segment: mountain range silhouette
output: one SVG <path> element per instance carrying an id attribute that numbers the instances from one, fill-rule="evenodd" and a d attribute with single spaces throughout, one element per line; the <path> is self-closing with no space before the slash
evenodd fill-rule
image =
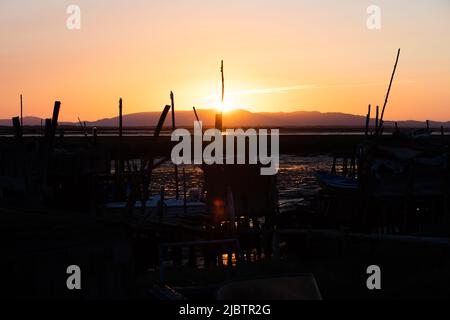
<path id="1" fill-rule="evenodd" d="M 223 122 L 225 127 L 318 127 L 322 126 L 327 127 L 364 127 L 366 117 L 362 115 L 357 115 L 335 112 L 330 112 L 324 113 L 316 111 L 274 112 L 252 112 L 240 109 L 237 109 L 223 113 Z M 132 113 L 123 115 L 123 123 L 124 127 L 131 127 L 156 126 L 161 112 L 155 111 L 153 112 L 146 112 Z M 177 127 L 192 127 L 196 118 L 192 110 L 176 110 L 176 123 Z M 216 109 L 197 109 L 197 113 L 204 126 L 214 126 Z M 109 127 L 114 127 L 118 126 L 118 116 L 116 117 L 99 119 L 94 121 L 86 121 L 86 126 Z M 425 126 L 424 121 L 410 120 L 397 121 L 399 126 L 413 128 Z M 37 126 L 41 124 L 41 118 L 37 117 L 29 116 L 23 118 L 24 125 Z M 450 126 L 450 121 L 444 122 L 434 121 L 430 121 L 430 127 Z M 12 126 L 11 119 L 0 119 L 0 126 Z M 61 120 L 60 125 L 70 125 L 79 126 L 78 121 L 70 122 Z M 171 116 L 169 112 L 165 124 L 168 128 L 171 124 Z M 394 121 L 385 121 L 385 127 L 394 126 Z M 370 121 L 374 122 L 374 118 Z"/>

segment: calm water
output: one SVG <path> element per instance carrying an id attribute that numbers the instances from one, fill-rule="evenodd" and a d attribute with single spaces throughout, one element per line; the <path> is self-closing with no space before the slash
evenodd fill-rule
<path id="1" fill-rule="evenodd" d="M 332 165 L 333 157 L 326 155 L 306 156 L 288 155 L 280 155 L 280 167 L 277 179 L 279 194 L 279 202 L 280 210 L 284 210 L 293 209 L 299 206 L 307 206 L 310 202 L 317 194 L 320 188 L 314 175 L 315 170 L 330 170 Z M 167 197 L 175 197 L 174 166 L 169 163 L 165 163 L 154 171 L 152 176 L 151 189 L 152 194 L 158 194 L 160 186 L 164 185 L 165 189 L 165 193 Z M 187 189 L 194 188 L 202 189 L 204 184 L 203 179 L 203 172 L 199 166 L 185 165 L 185 169 Z M 182 196 L 182 166 L 179 167 L 180 187 L 180 193 Z"/>

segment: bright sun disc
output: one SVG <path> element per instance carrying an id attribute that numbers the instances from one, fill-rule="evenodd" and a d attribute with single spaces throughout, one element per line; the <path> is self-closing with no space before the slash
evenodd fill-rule
<path id="1" fill-rule="evenodd" d="M 223 103 L 219 102 L 216 107 L 219 111 L 223 112 L 227 112 L 232 110 L 236 107 L 226 102 Z"/>

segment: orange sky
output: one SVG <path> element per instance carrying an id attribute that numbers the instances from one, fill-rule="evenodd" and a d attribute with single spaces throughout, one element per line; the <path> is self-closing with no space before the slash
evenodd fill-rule
<path id="1" fill-rule="evenodd" d="M 400 46 L 402 51 L 386 115 L 386 119 L 450 120 L 450 4 L 449 0 L 411 1 L 368 1 L 234 0 L 222 1 L 214 0 L 94 1 L 77 0 L 69 1 L 0 0 L 0 118 L 8 118 L 19 114 L 19 93 L 24 94 L 25 114 L 50 118 L 54 99 L 62 100 L 61 119 L 67 121 L 90 120 L 117 115 L 117 98 L 124 97 L 124 113 L 161 110 L 169 101 L 169 90 L 175 91 L 177 108 L 209 108 L 215 105 L 215 95 L 220 93 L 220 60 L 224 58 L 227 99 L 230 105 L 254 111 L 280 111 L 311 110 L 364 114 L 368 104 L 382 104 L 397 50 Z M 366 7 L 375 3 L 381 7 L 381 30 L 368 30 L 366 26 Z M 66 29 L 66 8 L 71 3 L 81 7 L 81 30 Z"/>

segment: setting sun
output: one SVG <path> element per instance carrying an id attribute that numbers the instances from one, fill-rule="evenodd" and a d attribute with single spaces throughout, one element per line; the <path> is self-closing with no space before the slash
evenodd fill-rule
<path id="1" fill-rule="evenodd" d="M 232 104 L 226 102 L 222 103 L 220 102 L 216 105 L 216 109 L 222 112 L 227 112 L 236 109 L 236 106 Z"/>
<path id="2" fill-rule="evenodd" d="M 231 111 L 237 109 L 239 104 L 235 101 L 235 97 L 228 95 L 225 93 L 224 101 L 223 102 L 221 101 L 219 96 L 214 98 L 212 101 L 213 101 L 213 107 L 217 110 L 221 112 L 226 112 Z"/>

